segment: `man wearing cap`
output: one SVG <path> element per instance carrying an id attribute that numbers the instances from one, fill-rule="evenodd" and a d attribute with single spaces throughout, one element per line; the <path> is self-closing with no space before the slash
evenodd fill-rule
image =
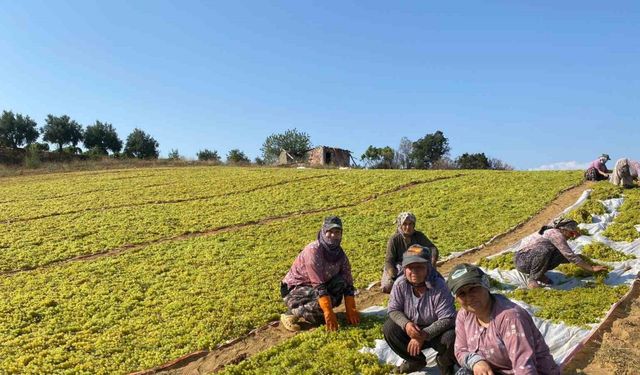
<path id="1" fill-rule="evenodd" d="M 585 172 L 585 179 L 590 181 L 594 181 L 607 180 L 609 177 L 610 170 L 608 170 L 605 164 L 610 158 L 608 154 L 603 154 L 597 159 L 591 162 L 591 163 Z"/>
<path id="2" fill-rule="evenodd" d="M 447 279 L 447 284 L 462 309 L 457 314 L 455 325 L 455 357 L 462 368 L 457 374 L 465 375 L 478 374 L 542 374 L 559 375 L 560 371 L 551 354 L 547 345 L 528 312 L 502 295 L 489 293 L 489 278 L 479 267 L 464 263 L 453 268 Z"/>
<path id="3" fill-rule="evenodd" d="M 412 245 L 417 244 L 426 248 L 430 253 L 429 257 L 434 270 L 436 267 L 436 263 L 438 259 L 438 249 L 422 232 L 415 230 L 416 220 L 416 216 L 410 212 L 403 212 L 398 215 L 396 222 L 397 230 L 388 240 L 381 282 L 381 289 L 383 293 L 389 293 L 394 282 L 402 272 L 402 257 L 404 252 Z"/>
<path id="4" fill-rule="evenodd" d="M 336 216 L 328 216 L 324 221 L 316 240 L 307 245 L 299 254 L 281 283 L 281 294 L 288 309 L 287 313 L 281 315 L 281 323 L 286 330 L 297 331 L 301 329 L 299 324 L 302 320 L 315 325 L 325 322 L 327 330 L 334 331 L 338 329 L 338 323 L 333 308 L 341 304 L 343 296 L 345 301 L 346 319 L 349 324 L 356 325 L 360 322 L 359 314 L 355 305 L 353 279 L 349 260 L 340 245 L 342 237 L 342 220 Z"/>
<path id="5" fill-rule="evenodd" d="M 418 371 L 426 365 L 422 349 L 431 348 L 437 351 L 436 361 L 442 374 L 453 374 L 455 362 L 453 351 L 455 337 L 454 333 L 455 311 L 453 299 L 442 277 L 438 277 L 431 265 L 430 252 L 419 245 L 412 245 L 403 255 L 402 263 L 403 273 L 394 283 L 391 292 L 388 307 L 389 316 L 383 327 L 383 331 L 385 339 L 393 351 L 406 361 L 399 368 L 400 372 L 407 373 Z"/>

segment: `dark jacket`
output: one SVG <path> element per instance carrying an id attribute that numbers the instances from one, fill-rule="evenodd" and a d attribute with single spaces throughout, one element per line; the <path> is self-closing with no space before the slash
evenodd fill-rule
<path id="1" fill-rule="evenodd" d="M 438 255 L 438 249 L 421 231 L 415 231 L 413 235 L 407 240 L 400 232 L 396 232 L 389 240 L 387 246 L 384 269 L 393 277 L 397 276 L 399 266 L 401 265 L 404 252 L 412 245 L 417 244 L 428 248 L 431 252 L 431 259 L 437 259 Z"/>

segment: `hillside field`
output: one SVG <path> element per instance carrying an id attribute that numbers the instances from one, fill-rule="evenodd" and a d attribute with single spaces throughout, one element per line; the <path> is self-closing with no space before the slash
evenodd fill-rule
<path id="1" fill-rule="evenodd" d="M 0 179 L 0 373 L 124 373 L 153 367 L 195 350 L 211 348 L 278 318 L 284 310 L 277 285 L 302 247 L 315 238 L 324 217 L 333 213 L 344 218 L 343 247 L 349 256 L 357 288 L 363 288 L 380 277 L 387 238 L 395 231 L 394 219 L 400 211 L 413 211 L 418 218 L 417 227 L 438 245 L 441 256 L 475 247 L 527 220 L 554 199 L 560 192 L 581 182 L 582 172 L 336 170 L 209 167 L 195 167 L 70 173 Z"/>

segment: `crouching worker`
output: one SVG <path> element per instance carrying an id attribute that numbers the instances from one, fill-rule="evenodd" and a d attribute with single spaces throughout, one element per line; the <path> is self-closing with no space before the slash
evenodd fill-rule
<path id="1" fill-rule="evenodd" d="M 625 188 L 631 188 L 635 187 L 634 180 L 637 180 L 637 173 L 632 166 L 630 160 L 626 158 L 618 159 L 610 176 L 610 182 L 615 185 Z M 633 174 L 635 171 L 635 179 Z"/>
<path id="2" fill-rule="evenodd" d="M 596 272 L 606 270 L 605 266 L 590 265 L 571 249 L 566 240 L 577 238 L 580 234 L 577 221 L 562 218 L 558 218 L 548 225 L 542 227 L 539 231 L 524 238 L 515 255 L 515 262 L 517 270 L 528 275 L 528 288 L 536 288 L 540 287 L 540 283 L 545 284 L 552 284 L 552 282 L 545 274 L 546 271 L 556 268 L 558 265 L 571 262 L 584 269 L 591 272 Z"/>
<path id="3" fill-rule="evenodd" d="M 585 179 L 589 181 L 596 181 L 607 180 L 609 177 L 610 170 L 608 170 L 605 163 L 610 160 L 609 154 L 603 154 L 595 160 L 591 162 L 588 168 L 585 172 Z"/>
<path id="4" fill-rule="evenodd" d="M 399 368 L 399 372 L 408 373 L 418 371 L 426 365 L 422 350 L 430 347 L 437 351 L 436 361 L 442 374 L 453 374 L 455 362 L 453 347 L 455 338 L 454 327 L 456 313 L 454 306 L 454 301 L 443 278 L 437 276 L 431 264 L 429 251 L 418 245 L 412 245 L 403 255 L 402 265 L 404 274 L 396 280 L 391 291 L 388 307 L 389 316 L 383 327 L 383 332 L 385 339 L 393 351 L 406 361 Z"/>
<path id="5" fill-rule="evenodd" d="M 322 227 L 317 236 L 317 240 L 309 244 L 300 252 L 290 269 L 281 283 L 281 294 L 288 309 L 287 313 L 281 315 L 281 323 L 286 330 L 297 331 L 301 329 L 299 324 L 302 320 L 314 325 L 325 323 L 327 330 L 334 331 L 338 329 L 337 319 L 333 309 L 340 305 L 344 295 L 347 322 L 353 325 L 359 324 L 360 318 L 355 305 L 353 281 L 349 260 L 340 245 L 342 237 L 342 220 L 334 215 L 325 219 Z"/>
<path id="6" fill-rule="evenodd" d="M 447 284 L 461 308 L 456 317 L 455 330 L 455 356 L 461 368 L 456 375 L 523 374 L 560 374 L 559 368 L 555 362 L 544 339 L 528 312 L 502 295 L 489 293 L 489 279 L 479 267 L 468 264 L 460 264 L 452 269 L 447 279 Z"/>
<path id="7" fill-rule="evenodd" d="M 434 270 L 436 267 L 436 263 L 438 259 L 438 249 L 422 232 L 415 230 L 416 220 L 416 216 L 410 212 L 401 212 L 396 220 L 397 230 L 388 240 L 385 258 L 385 262 L 381 282 L 381 289 L 383 293 L 390 293 L 393 283 L 402 273 L 402 257 L 404 252 L 412 245 L 417 244 L 427 248 L 430 252 L 429 257 Z"/>

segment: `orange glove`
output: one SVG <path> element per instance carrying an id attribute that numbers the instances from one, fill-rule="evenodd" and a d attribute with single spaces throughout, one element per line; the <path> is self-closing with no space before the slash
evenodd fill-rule
<path id="1" fill-rule="evenodd" d="M 349 324 L 353 325 L 357 325 L 360 323 L 360 319 L 359 314 L 356 308 L 354 296 L 345 296 L 345 301 L 346 317 Z"/>
<path id="2" fill-rule="evenodd" d="M 331 300 L 327 294 L 323 296 L 319 297 L 318 301 L 321 308 L 323 312 L 325 320 L 326 328 L 327 331 L 334 331 L 338 329 L 338 325 L 336 316 L 333 310 Z"/>

